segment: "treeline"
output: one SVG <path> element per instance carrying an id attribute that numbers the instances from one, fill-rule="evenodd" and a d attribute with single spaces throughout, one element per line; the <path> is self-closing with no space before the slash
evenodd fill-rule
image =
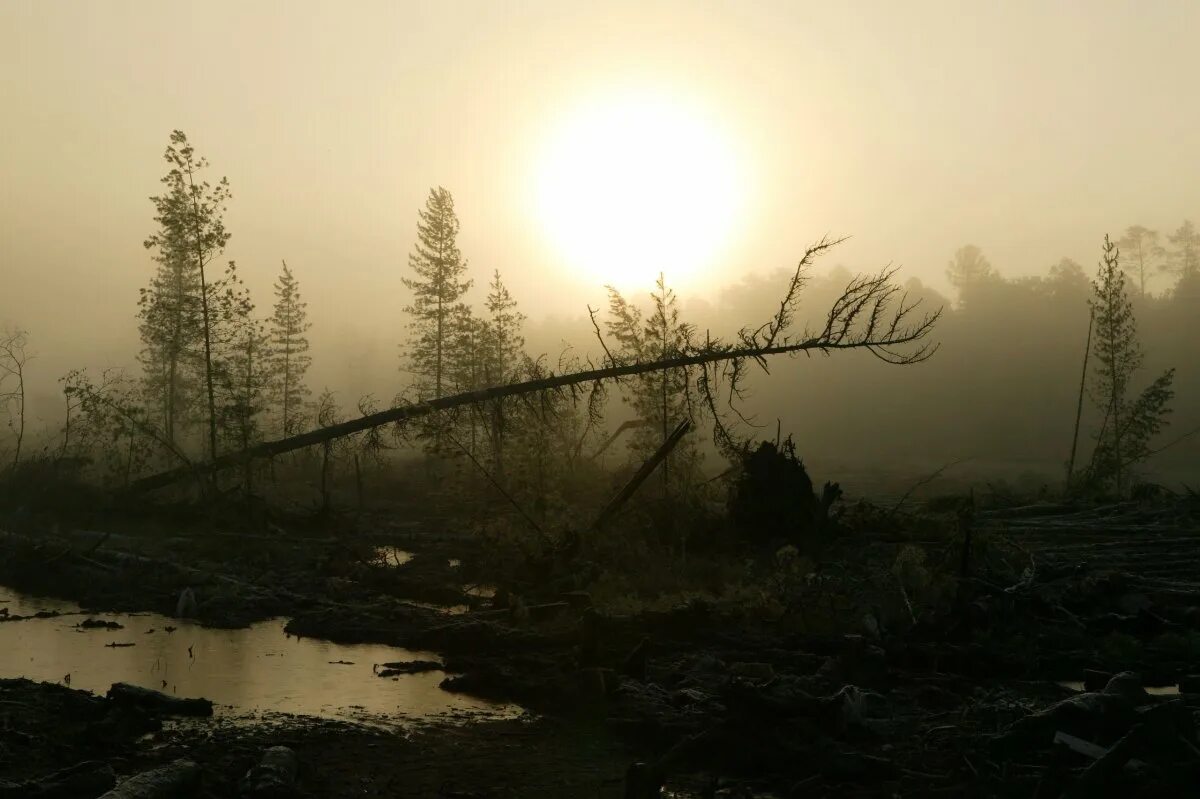
<path id="1" fill-rule="evenodd" d="M 960 471 L 988 474 L 1023 472 L 1058 489 L 1067 472 L 1095 285 L 1106 268 L 1103 254 L 1090 269 L 1065 257 L 1035 277 L 1006 277 L 977 246 L 959 248 L 945 269 L 955 292 L 947 296 L 914 279 L 906 285 L 911 294 L 945 310 L 936 331 L 940 349 L 932 359 L 910 369 L 880 372 L 866 358 L 813 359 L 800 369 L 778 371 L 769 379 L 755 378 L 749 405 L 764 428 L 794 430 L 800 453 L 828 468 L 863 468 L 912 475 L 961 459 L 972 459 Z M 1195 480 L 1200 462 L 1200 435 L 1188 435 L 1200 426 L 1200 234 L 1186 221 L 1158 247 L 1159 236 L 1143 226 L 1131 226 L 1117 242 L 1117 262 L 1140 350 L 1139 365 L 1128 378 L 1131 401 L 1169 369 L 1174 367 L 1171 410 L 1147 450 L 1163 448 L 1135 472 L 1143 476 Z M 697 310 L 698 320 L 718 330 L 722 319 L 743 317 L 771 303 L 770 279 L 750 279 L 724 292 L 722 305 Z M 1103 433 L 1106 408 L 1094 379 L 1100 367 L 1094 347 L 1088 368 L 1077 460 L 1086 468 Z M 845 274 L 834 273 L 813 279 L 807 287 L 808 309 L 821 309 L 836 293 Z"/>
<path id="2" fill-rule="evenodd" d="M 73 371 L 62 377 L 62 428 L 40 436 L 36 459 L 83 469 L 108 484 L 125 484 L 149 472 L 206 461 L 272 438 L 281 438 L 379 410 L 375 397 L 358 397 L 353 411 L 344 411 L 335 392 L 326 387 L 314 397 L 308 382 L 310 325 L 298 278 L 283 260 L 269 312 L 261 314 L 234 261 L 223 258 L 232 235 L 223 221 L 232 190 L 227 179 L 209 180 L 210 167 L 181 131 L 173 131 L 163 157 L 168 166 L 161 192 L 151 198 L 153 227 L 144 242 L 155 269 L 138 298 L 136 316 L 141 345 L 135 370 Z M 410 292 L 408 338 L 400 343 L 399 386 L 394 405 L 581 369 L 581 359 L 564 356 L 552 361 L 525 351 L 524 316 L 497 270 L 492 272 L 481 308 L 464 301 L 474 281 L 457 243 L 459 224 L 449 190 L 433 188 L 417 217 L 416 236 L 403 281 Z M 324 445 L 318 455 L 321 495 L 328 505 L 330 473 L 336 461 L 369 458 L 380 464 L 383 451 L 397 446 L 422 449 L 438 461 L 467 462 L 510 495 L 534 497 L 530 504 L 544 519 L 557 504 L 565 507 L 563 477 L 589 458 L 603 437 L 604 391 L 580 392 L 554 392 L 436 415 L 405 428 L 371 431 Z M 660 280 L 648 314 L 613 290 L 605 329 L 613 341 L 613 357 L 636 360 L 667 357 L 691 332 L 679 319 L 676 295 Z M 690 412 L 689 380 L 669 371 L 624 381 L 619 392 L 640 418 L 629 445 L 636 455 L 653 451 Z M 14 329 L 4 340 L 3 379 L 15 385 L 2 398 L 14 435 L 9 469 L 20 466 L 26 445 L 22 378 L 28 334 Z M 690 442 L 670 455 L 662 485 L 693 480 L 697 451 Z M 241 475 L 243 490 L 252 491 L 260 465 L 247 463 Z"/>
<path id="3" fill-rule="evenodd" d="M 225 177 L 212 184 L 206 178 L 209 163 L 197 154 L 182 131 L 173 131 L 163 157 L 168 165 L 161 193 L 152 197 L 154 227 L 144 242 L 156 269 L 137 300 L 140 371 L 110 370 L 96 376 L 81 368 L 63 377 L 64 421 L 56 457 L 93 462 L 105 479 L 127 481 L 144 470 L 214 456 L 223 451 L 242 449 L 267 434 L 283 435 L 303 428 L 312 415 L 305 375 L 310 365 L 306 304 L 301 298 L 298 280 L 283 261 L 270 314 L 261 316 L 233 261 L 220 262 L 231 235 L 223 221 L 231 190 Z"/>
<path id="4" fill-rule="evenodd" d="M 858 357 L 810 357 L 800 369 L 778 368 L 769 380 L 757 369 L 737 370 L 721 412 L 715 411 L 709 373 L 670 368 L 620 380 L 614 393 L 627 410 L 619 447 L 604 427 L 613 399 L 600 384 L 440 412 L 400 429 L 374 430 L 324 445 L 319 456 L 323 501 L 328 504 L 330 472 L 338 460 L 382 462 L 382 452 L 393 447 L 423 450 L 436 462 L 474 471 L 545 519 L 565 506 L 570 484 L 599 453 L 625 451 L 633 464 L 650 455 L 685 418 L 697 430 L 671 452 L 656 476 L 663 498 L 703 485 L 704 422 L 712 422 L 719 453 L 736 460 L 736 446 L 792 431 L 800 455 L 835 467 L 935 465 L 964 457 L 995 466 L 1029 468 L 1127 488 L 1147 456 L 1157 464 L 1195 462 L 1196 440 L 1172 445 L 1171 436 L 1200 426 L 1200 236 L 1187 221 L 1168 236 L 1134 225 L 1105 253 L 1095 274 L 1065 258 L 1037 277 L 1005 278 L 976 246 L 961 247 L 947 266 L 954 301 L 912 279 L 908 298 L 937 310 L 937 356 L 901 370 L 879 370 L 867 353 L 888 360 L 887 348 L 857 343 Z M 151 198 L 153 227 L 145 242 L 155 269 L 138 300 L 139 370 L 93 374 L 80 369 L 62 377 L 63 426 L 31 448 L 23 412 L 27 333 L 12 329 L 0 344 L 0 401 L 7 412 L 10 446 L 3 454 L 11 470 L 31 454 L 84 465 L 106 482 L 122 484 L 151 471 L 199 462 L 380 409 L 375 397 L 358 397 L 348 412 L 328 387 L 314 396 L 308 384 L 310 327 L 298 279 L 283 261 L 269 313 L 260 313 L 234 262 L 223 259 L 231 235 L 223 223 L 230 183 L 206 180 L 209 167 L 180 131 L 174 131 L 164 155 L 168 168 L 161 193 Z M 475 279 L 457 244 L 459 225 L 451 192 L 437 186 L 417 213 L 416 235 L 406 268 L 408 335 L 400 344 L 396 405 L 617 363 L 649 363 L 704 349 L 706 340 L 752 341 L 808 310 L 816 332 L 865 285 L 864 297 L 888 300 L 890 272 L 863 283 L 841 268 L 820 276 L 803 260 L 781 306 L 777 279 L 750 279 L 722 293 L 721 305 L 682 307 L 662 275 L 643 307 L 610 288 L 607 312 L 592 311 L 593 344 L 552 359 L 526 349 L 525 315 L 495 269 L 478 308 L 465 301 Z M 755 415 L 763 430 L 742 426 L 736 437 L 722 431 L 721 416 Z M 1088 365 L 1079 437 L 1073 436 L 1086 349 Z M 782 315 L 758 330 L 730 330 L 730 320 L 770 319 Z M 248 462 L 240 480 L 251 491 L 257 466 Z"/>

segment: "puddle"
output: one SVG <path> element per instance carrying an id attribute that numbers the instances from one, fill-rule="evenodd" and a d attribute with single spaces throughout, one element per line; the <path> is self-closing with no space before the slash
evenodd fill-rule
<path id="1" fill-rule="evenodd" d="M 390 567 L 399 567 L 411 561 L 414 557 L 413 553 L 394 546 L 382 546 L 375 549 L 374 556 L 372 560 L 373 563 Z"/>
<path id="2" fill-rule="evenodd" d="M 1151 695 L 1162 696 L 1170 696 L 1179 695 L 1180 691 L 1178 685 L 1171 685 L 1169 686 L 1145 686 L 1146 692 Z M 1081 681 L 1059 681 L 1057 684 L 1066 689 L 1078 692 L 1084 692 L 1084 683 Z"/>
<path id="3" fill-rule="evenodd" d="M 499 705 L 441 690 L 442 671 L 382 678 L 373 675 L 374 664 L 411 660 L 440 660 L 437 654 L 372 644 L 344 645 L 286 635 L 282 619 L 261 622 L 240 630 L 209 629 L 190 622 L 151 614 L 82 614 L 74 603 L 31 597 L 0 588 L 0 608 L 24 617 L 45 610 L 72 615 L 0 623 L 0 677 L 21 677 L 59 683 L 69 674 L 71 687 L 104 694 L 113 682 L 123 681 L 183 697 L 203 697 L 213 700 L 228 715 L 284 713 L 391 724 L 450 714 L 476 713 L 508 717 L 521 714 L 519 706 Z M 82 629 L 75 626 L 88 618 L 118 622 L 124 629 Z"/>
<path id="4" fill-rule="evenodd" d="M 448 561 L 448 568 L 457 568 L 461 566 L 461 559 L 457 558 L 450 558 Z"/>
<path id="5" fill-rule="evenodd" d="M 491 599 L 495 597 L 496 591 L 496 587 L 489 585 L 464 585 L 463 592 L 467 595 L 483 599 Z"/>

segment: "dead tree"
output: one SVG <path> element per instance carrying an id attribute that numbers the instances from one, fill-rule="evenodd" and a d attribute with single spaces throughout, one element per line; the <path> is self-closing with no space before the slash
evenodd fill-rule
<path id="1" fill-rule="evenodd" d="M 731 428 L 724 422 L 726 409 L 742 418 L 737 406 L 742 398 L 742 381 L 752 363 L 768 372 L 768 359 L 774 356 L 819 353 L 827 355 L 844 350 L 864 350 L 892 365 L 909 365 L 928 359 L 937 348 L 928 338 L 942 310 L 920 313 L 920 301 L 911 301 L 894 282 L 894 268 L 853 278 L 828 310 L 821 326 L 806 329 L 798 336 L 789 335 L 800 296 L 815 258 L 841 241 L 825 239 L 809 248 L 791 277 L 777 312 L 758 328 L 745 328 L 731 341 L 708 338 L 701 342 L 689 340 L 666 357 L 644 362 L 615 357 L 601 336 L 606 365 L 564 374 L 550 374 L 530 380 L 452 395 L 395 407 L 275 441 L 261 443 L 243 452 L 225 454 L 208 462 L 161 472 L 131 483 L 130 491 L 141 492 L 157 489 L 200 473 L 210 473 L 244 463 L 247 458 L 269 458 L 389 424 L 402 424 L 433 413 L 542 392 L 570 390 L 574 394 L 580 386 L 592 385 L 592 397 L 603 391 L 604 384 L 627 377 L 670 369 L 684 369 L 695 382 L 714 418 L 715 440 L 725 448 L 736 448 Z"/>
<path id="2" fill-rule="evenodd" d="M 0 339 L 0 406 L 4 406 L 9 414 L 9 425 L 15 437 L 15 448 L 11 465 L 15 470 L 20 460 L 26 425 L 26 400 L 25 367 L 29 357 L 26 351 L 29 336 L 24 330 L 12 329 L 5 332 Z"/>

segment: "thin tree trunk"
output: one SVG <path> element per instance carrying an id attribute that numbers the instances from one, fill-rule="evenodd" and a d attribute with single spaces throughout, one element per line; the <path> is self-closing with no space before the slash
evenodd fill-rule
<path id="1" fill-rule="evenodd" d="M 322 512 L 327 514 L 330 509 L 329 470 L 331 458 L 331 440 L 326 440 L 323 444 L 323 455 L 321 469 Z"/>
<path id="2" fill-rule="evenodd" d="M 18 419 L 16 445 L 13 461 L 13 468 L 16 468 L 20 459 L 26 424 L 26 408 L 23 363 L 18 363 L 17 368 L 18 386 L 17 391 L 18 413 Z"/>
<path id="3" fill-rule="evenodd" d="M 1115 345 L 1113 350 L 1110 404 L 1108 417 L 1112 422 L 1116 487 L 1118 497 L 1121 493 L 1122 487 L 1121 472 L 1120 429 L 1120 400 L 1123 393 L 1122 378 L 1118 372 L 1117 353 Z M 1110 321 L 1110 341 L 1116 341 L 1115 334 L 1112 330 L 1112 325 Z"/>
<path id="4" fill-rule="evenodd" d="M 250 428 L 252 417 L 252 410 L 250 405 L 253 377 L 253 352 L 254 344 L 252 332 L 247 342 L 247 362 L 241 424 L 241 440 L 243 452 L 249 450 L 250 440 Z M 252 481 L 253 471 L 252 458 L 245 458 L 244 474 L 245 496 L 249 497 L 252 493 Z"/>
<path id="5" fill-rule="evenodd" d="M 290 432 L 289 417 L 291 387 L 290 368 L 290 356 L 291 332 L 290 329 L 285 332 L 285 349 L 283 393 L 283 417 L 282 421 L 283 427 L 282 433 L 285 437 Z"/>
<path id="6" fill-rule="evenodd" d="M 441 297 L 439 287 L 439 294 L 437 310 L 436 359 L 435 357 L 435 398 L 440 398 L 442 395 L 442 367 L 443 349 L 444 319 L 443 302 Z"/>
<path id="7" fill-rule="evenodd" d="M 135 437 L 131 432 L 129 439 L 126 466 L 125 470 L 124 483 L 127 487 L 130 484 L 132 465 Z"/>
<path id="8" fill-rule="evenodd" d="M 359 512 L 362 512 L 364 508 L 364 490 L 361 470 L 360 459 L 358 453 L 354 453 L 354 462 L 356 489 L 357 504 Z"/>
<path id="9" fill-rule="evenodd" d="M 189 185 L 192 190 L 192 197 L 194 216 L 196 254 L 201 284 L 201 300 L 204 341 L 206 386 L 209 416 L 209 432 L 210 458 L 215 459 L 217 455 L 217 424 L 215 408 L 215 397 L 211 349 L 211 321 L 208 301 L 202 235 L 200 224 L 200 209 L 194 193 L 195 186 L 191 168 L 188 172 Z"/>
<path id="10" fill-rule="evenodd" d="M 1070 493 L 1077 450 L 1078 438 L 1084 401 L 1087 368 L 1090 356 L 1090 345 L 1094 320 L 1094 308 L 1089 313 L 1089 321 L 1078 395 L 1077 411 L 1075 419 L 1071 451 L 1067 469 L 1066 492 Z"/>
<path id="11" fill-rule="evenodd" d="M 600 530 L 629 499 L 649 476 L 659 463 L 665 463 L 667 457 L 691 427 L 690 421 L 685 419 L 674 429 L 651 456 L 646 460 L 635 474 L 601 512 L 592 526 L 592 530 Z"/>

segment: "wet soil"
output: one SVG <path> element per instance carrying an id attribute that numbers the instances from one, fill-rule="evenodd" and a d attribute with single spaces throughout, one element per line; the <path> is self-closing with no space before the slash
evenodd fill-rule
<path id="1" fill-rule="evenodd" d="M 1109 674 L 1133 670 L 1135 683 L 1174 685 L 1200 670 L 1200 585 L 1160 565 L 1171 558 L 1183 563 L 1200 551 L 1196 527 L 1143 519 L 1135 509 L 1083 520 L 1091 532 L 1072 542 L 1072 528 L 1050 529 L 1069 513 L 1035 511 L 980 523 L 992 537 L 1011 539 L 1031 564 L 1006 584 L 990 573 L 970 573 L 950 611 L 892 630 L 879 629 L 879 620 L 825 635 L 801 634 L 726 614 L 702 602 L 634 616 L 598 615 L 577 598 L 551 593 L 495 610 L 463 591 L 481 568 L 478 546 L 465 536 L 373 523 L 371 535 L 289 537 L 281 532 L 238 541 L 236 560 L 212 536 L 70 535 L 0 540 L 11 556 L 0 564 L 0 582 L 69 596 L 91 607 L 169 611 L 185 586 L 196 590 L 200 620 L 228 626 L 286 613 L 290 633 L 355 643 L 370 642 L 437 652 L 454 673 L 442 687 L 498 701 L 516 701 L 538 714 L 530 719 L 429 726 L 401 734 L 299 718 L 263 724 L 188 723 L 108 753 L 82 728 L 54 738 L 63 713 L 47 710 L 40 729 L 38 706 L 78 701 L 79 717 L 102 712 L 52 686 L 17 686 L 3 754 L 28 776 L 94 757 L 113 759 L 122 775 L 188 752 L 206 769 L 206 795 L 222 795 L 268 744 L 292 744 L 301 754 L 303 790 L 311 796 L 651 796 L 662 781 L 679 796 L 725 795 L 788 796 L 1056 796 L 1085 781 L 1092 760 L 1054 746 L 1055 733 L 1066 732 L 1107 752 L 1134 728 L 1153 728 L 1167 740 L 1138 753 L 1150 772 L 1109 775 L 1111 796 L 1176 796 L 1200 787 L 1196 697 L 1082 695 L 1056 682 L 1083 679 L 1085 668 Z M 891 564 L 913 537 L 881 528 L 826 556 L 862 567 L 862 581 L 879 580 L 869 563 Z M 404 564 L 373 562 L 379 546 L 393 546 L 415 554 Z M 46 749 L 41 760 L 13 759 L 7 752 L 22 742 Z"/>
<path id="2" fill-rule="evenodd" d="M 584 730 L 549 719 L 430 723 L 399 733 L 329 720 L 278 715 L 248 722 L 234 718 L 182 721 L 144 718 L 117 725 L 110 702 L 78 690 L 22 680 L 0 680 L 0 779 L 15 782 L 36 778 L 76 763 L 99 759 L 111 764 L 119 779 L 189 756 L 203 768 L 201 797 L 237 797 L 237 781 L 259 760 L 265 747 L 285 745 L 298 754 L 301 797 L 421 797 L 620 796 L 625 754 L 603 729 Z"/>

